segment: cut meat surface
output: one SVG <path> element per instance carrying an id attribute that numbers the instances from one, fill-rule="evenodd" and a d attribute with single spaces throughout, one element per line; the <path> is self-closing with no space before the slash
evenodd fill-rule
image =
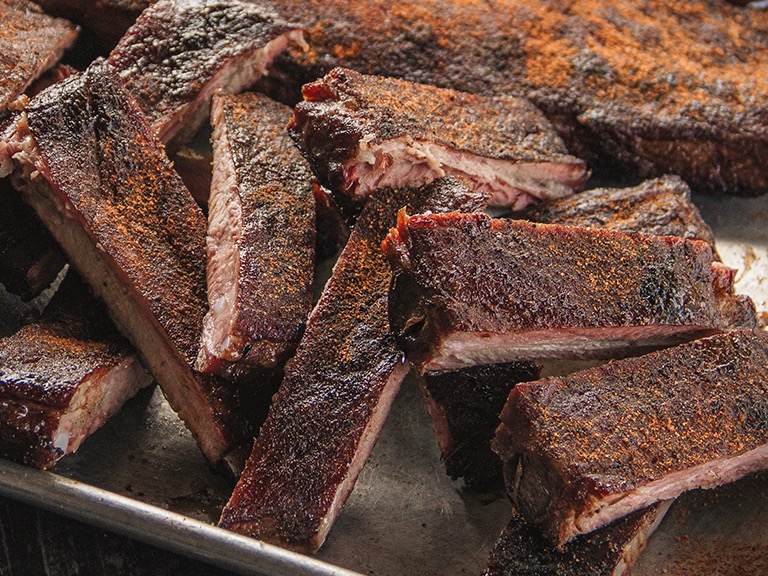
<path id="1" fill-rule="evenodd" d="M 479 190 L 491 192 L 490 204 L 519 209 L 538 200 L 568 195 L 584 186 L 589 175 L 584 162 L 568 154 L 563 143 L 545 117 L 529 101 L 502 96 L 491 98 L 388 78 L 364 75 L 337 67 L 323 78 L 304 87 L 304 101 L 296 106 L 290 131 L 325 186 L 335 191 L 342 191 L 360 201 L 379 188 L 422 185 L 445 174 L 467 178 Z"/>
<path id="2" fill-rule="evenodd" d="M 425 370 L 442 370 L 522 359 L 553 358 L 602 358 L 622 355 L 715 333 L 730 325 L 736 310 L 755 317 L 751 301 L 733 296 L 733 271 L 714 260 L 711 246 L 702 241 L 510 220 L 494 220 L 484 214 L 440 214 L 408 216 L 404 212 L 383 245 L 398 274 L 390 298 L 390 321 L 409 352 L 409 359 Z M 729 314 L 724 319 L 721 308 Z"/>
<path id="3" fill-rule="evenodd" d="M 48 16 L 36 4 L 23 0 L 0 0 L 0 55 L 0 115 L 4 112 L 12 100 L 23 93 L 32 82 L 60 59 L 65 50 L 73 44 L 78 34 L 78 28 L 69 22 Z"/>
<path id="4" fill-rule="evenodd" d="M 500 536 L 489 556 L 487 569 L 482 576 L 620 576 L 627 574 L 643 550 L 649 538 L 662 521 L 672 503 L 671 500 L 655 504 L 644 510 L 636 512 L 598 531 L 580 537 L 567 544 L 563 551 L 558 550 L 543 535 L 539 528 L 526 522 L 521 516 L 515 515 Z"/>
<path id="5" fill-rule="evenodd" d="M 48 468 L 64 455 L 74 452 L 84 440 L 118 410 L 126 400 L 152 381 L 128 344 L 117 332 L 109 320 L 104 307 L 90 295 L 86 286 L 70 272 L 38 323 L 25 326 L 13 335 L 0 340 L 0 455 L 39 468 Z"/>
<path id="6" fill-rule="evenodd" d="M 765 56 L 768 45 L 768 10 L 736 8 L 721 0 L 642 0 L 637 2 L 580 0 L 471 2 L 464 0 L 357 1 L 335 0 L 269 0 L 281 17 L 303 23 L 311 33 L 311 49 L 306 53 L 291 52 L 291 58 L 278 61 L 285 75 L 296 74 L 301 84 L 325 74 L 334 66 L 488 95 L 508 95 L 528 98 L 556 124 L 570 151 L 606 172 L 632 173 L 644 178 L 676 173 L 696 189 L 748 195 L 768 192 L 768 176 L 764 168 L 768 154 L 768 132 L 764 104 L 768 99 Z"/>
<path id="7" fill-rule="evenodd" d="M 191 137 L 208 116 L 211 97 L 217 88 L 237 93 L 263 75 L 276 55 L 291 45 L 305 46 L 304 33 L 299 27 L 281 20 L 275 13 L 256 2 L 236 0 L 159 0 L 141 14 L 137 21 L 127 32 L 109 56 L 109 61 L 118 71 L 127 88 L 134 96 L 161 140 L 171 147 L 177 147 Z"/>
<path id="8" fill-rule="evenodd" d="M 714 245 L 714 236 L 710 227 L 703 219 L 698 209 L 692 201 L 690 188 L 678 176 L 666 176 L 646 181 L 637 186 L 626 188 L 596 188 L 565 198 L 543 202 L 524 211 L 513 215 L 513 217 L 541 223 L 550 223 L 574 226 L 591 226 L 611 230 L 678 237 L 703 240 Z"/>
<path id="9" fill-rule="evenodd" d="M 220 93 L 214 96 L 212 112 L 214 171 L 209 208 L 207 280 L 209 310 L 205 318 L 201 347 L 195 368 L 237 380 L 247 379 L 252 368 L 280 368 L 296 348 L 311 308 L 315 249 L 315 204 L 311 171 L 285 130 L 291 109 L 264 96 L 254 94 L 230 95 Z"/>
<path id="10" fill-rule="evenodd" d="M 100 61 L 91 66 L 85 74 L 62 81 L 33 99 L 15 125 L 16 134 L 10 142 L 16 163 L 15 183 L 67 254 L 71 262 L 106 303 L 119 328 L 135 346 L 175 410 L 191 430 L 206 457 L 216 465 L 241 442 L 247 442 L 250 431 L 237 409 L 236 393 L 215 379 L 196 374 L 190 369 L 197 353 L 205 308 L 205 218 L 173 169 L 162 147 L 139 110 L 107 63 Z"/>
<path id="11" fill-rule="evenodd" d="M 220 525 L 228 529 L 297 550 L 314 552 L 321 546 L 368 457 L 407 369 L 402 353 L 389 329 L 387 318 L 387 294 L 391 275 L 380 245 L 399 208 L 408 205 L 413 209 L 438 211 L 483 209 L 488 200 L 455 179 L 438 179 L 425 189 L 383 190 L 373 196 L 364 209 L 311 316 L 295 356 L 286 364 L 285 375 L 242 476 L 221 516 Z"/>
<path id="12" fill-rule="evenodd" d="M 709 488 L 734 481 L 746 475 L 768 467 L 768 432 L 764 416 L 768 410 L 768 336 L 765 332 L 733 331 L 639 357 L 615 362 L 564 377 L 554 377 L 515 386 L 503 411 L 493 446 L 504 460 L 508 489 L 519 511 L 531 522 L 541 525 L 548 537 L 560 545 L 657 501 L 671 499 L 692 488 Z"/>
<path id="13" fill-rule="evenodd" d="M 13 189 L 7 179 L 1 179 L 0 184 L 0 282 L 10 292 L 18 295 L 25 301 L 31 300 L 51 285 L 66 263 L 66 259 L 58 245 L 39 221 L 34 213 L 21 199 L 17 191 Z"/>
<path id="14" fill-rule="evenodd" d="M 538 379 L 539 367 L 531 362 L 512 362 L 505 364 L 474 367 L 453 371 L 424 373 L 418 381 L 432 421 L 447 474 L 453 478 L 463 478 L 467 486 L 476 489 L 487 489 L 502 485 L 502 462 L 491 449 L 490 442 L 499 423 L 498 417 L 512 388 L 518 383 Z"/>

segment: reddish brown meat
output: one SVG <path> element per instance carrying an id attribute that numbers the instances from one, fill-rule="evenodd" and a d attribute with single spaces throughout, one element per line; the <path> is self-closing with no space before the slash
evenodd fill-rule
<path id="1" fill-rule="evenodd" d="M 408 356 L 425 370 L 440 370 L 520 359 L 609 357 L 668 344 L 720 331 L 744 308 L 740 323 L 750 314 L 755 325 L 753 306 L 732 294 L 733 271 L 714 261 L 711 246 L 702 241 L 508 220 L 494 220 L 483 214 L 418 215 L 410 217 L 403 214 L 383 245 L 398 273 L 390 299 L 390 320 L 411 352 Z"/>
<path id="2" fill-rule="evenodd" d="M 77 37 L 77 27 L 66 21 L 48 16 L 35 4 L 26 0 L 0 0 L 0 55 L 0 116 L 4 112 L 10 103 L 18 96 L 41 74 L 56 63 L 67 48 L 71 46 Z"/>
<path id="3" fill-rule="evenodd" d="M 668 501 L 653 505 L 645 510 L 636 512 L 602 529 L 580 537 L 567 544 L 562 552 L 549 543 L 539 528 L 525 522 L 521 516 L 515 515 L 500 536 L 489 555 L 488 567 L 482 576 L 622 576 L 630 569 L 644 548 L 650 536 L 662 521 L 672 502 Z"/>
<path id="4" fill-rule="evenodd" d="M 280 368 L 296 348 L 311 308 L 315 249 L 315 205 L 311 171 L 285 130 L 291 110 L 259 94 L 230 95 L 219 93 L 214 96 L 212 110 L 214 170 L 209 208 L 207 285 L 209 309 L 205 318 L 201 345 L 196 364 L 198 370 L 222 375 L 234 380 L 247 379 L 254 368 Z"/>
<path id="5" fill-rule="evenodd" d="M 142 387 L 152 382 L 126 341 L 121 338 L 110 321 L 103 306 L 90 295 L 86 286 L 71 272 L 37 324 L 26 325 L 15 334 L 0 340 L 0 456 L 40 468 L 48 468 L 63 456 L 76 451 L 84 439 L 98 428 Z"/>
<path id="6" fill-rule="evenodd" d="M 323 184 L 335 191 L 342 191 L 359 201 L 382 187 L 420 186 L 446 174 L 468 178 L 477 189 L 491 192 L 491 204 L 519 209 L 538 200 L 568 195 L 584 186 L 589 175 L 584 162 L 568 154 L 563 143 L 545 117 L 529 101 L 503 96 L 491 98 L 388 78 L 364 75 L 337 67 L 322 79 L 303 87 L 304 101 L 296 106 L 290 131 Z"/>
<path id="7" fill-rule="evenodd" d="M 768 98 L 765 56 L 768 45 L 768 11 L 734 7 L 721 0 L 552 0 L 545 2 L 514 0 L 483 2 L 464 0 L 306 0 L 270 0 L 281 17 L 303 23 L 310 34 L 311 51 L 277 62 L 286 74 L 295 74 L 303 84 L 339 65 L 369 74 L 395 77 L 476 93 L 527 97 L 557 124 L 569 150 L 605 170 L 628 169 L 642 178 L 677 173 L 697 190 L 712 190 L 733 194 L 756 194 L 768 191 L 768 176 L 764 168 L 768 154 L 768 133 L 764 105 Z"/>
<path id="8" fill-rule="evenodd" d="M 287 363 L 285 376 L 239 482 L 221 517 L 220 526 L 301 551 L 315 551 L 320 547 L 351 489 L 374 443 L 407 368 L 387 322 L 387 297 L 390 275 L 380 244 L 400 207 L 407 205 L 420 210 L 482 209 L 487 200 L 454 179 L 439 179 L 425 189 L 383 190 L 373 196 L 362 213 L 307 324 L 307 328 L 295 356 Z"/>
<path id="9" fill-rule="evenodd" d="M 104 299 L 119 328 L 134 344 L 176 411 L 189 427 L 207 458 L 217 464 L 241 442 L 247 442 L 249 431 L 237 409 L 236 393 L 215 379 L 195 374 L 191 369 L 197 350 L 205 308 L 205 218 L 176 174 L 143 115 L 106 62 L 97 62 L 84 75 L 64 80 L 34 98 L 16 124 L 16 134 L 9 145 L 17 150 L 15 180 L 29 202 L 98 296 Z"/>
<path id="10" fill-rule="evenodd" d="M 210 151 L 202 153 L 196 150 L 189 148 L 183 148 L 176 153 L 172 157 L 174 168 L 182 179 L 185 185 L 200 206 L 207 211 L 212 178 L 212 157 Z"/>
<path id="11" fill-rule="evenodd" d="M 764 424 L 768 406 L 768 333 L 736 330 L 640 357 L 614 362 L 565 377 L 554 377 L 515 386 L 501 415 L 502 424 L 497 431 L 494 447 L 504 460 L 508 489 L 517 507 L 528 521 L 541 525 L 548 537 L 561 545 L 580 534 L 587 533 L 654 502 L 675 497 L 687 489 L 712 487 L 736 480 L 752 472 L 768 468 L 768 427 Z"/>
<path id="12" fill-rule="evenodd" d="M 264 74 L 276 55 L 291 45 L 304 46 L 304 33 L 295 25 L 282 20 L 273 12 L 259 3 L 240 0 L 159 0 L 141 14 L 109 56 L 109 61 L 118 71 L 127 88 L 134 96 L 161 140 L 173 147 L 184 143 L 208 117 L 210 100 L 215 90 L 219 88 L 238 93 Z"/>

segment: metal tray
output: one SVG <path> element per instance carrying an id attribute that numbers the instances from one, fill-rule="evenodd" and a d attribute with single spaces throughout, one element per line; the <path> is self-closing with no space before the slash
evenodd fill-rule
<path id="1" fill-rule="evenodd" d="M 323 549 L 316 557 L 305 556 L 221 530 L 213 525 L 232 488 L 226 480 L 210 472 L 193 439 L 173 413 L 157 389 L 144 391 L 83 445 L 78 453 L 62 460 L 52 472 L 42 472 L 0 460 L 0 493 L 239 572 L 279 576 L 300 575 L 392 575 L 405 576 L 481 574 L 488 552 L 510 516 L 511 507 L 501 493 L 483 494 L 468 492 L 445 476 L 428 418 L 412 382 L 406 381 L 374 450 Z M 768 517 L 768 475 L 758 475 L 708 493 L 683 496 L 673 508 L 633 570 L 634 575 L 768 574 L 768 537 L 763 528 Z M 768 196 L 755 199 L 695 197 L 704 217 L 715 230 L 718 249 L 725 263 L 740 270 L 736 281 L 737 291 L 751 295 L 760 311 L 768 311 Z"/>

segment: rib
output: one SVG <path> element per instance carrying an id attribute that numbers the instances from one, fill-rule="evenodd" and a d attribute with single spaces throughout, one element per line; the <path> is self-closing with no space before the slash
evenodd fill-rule
<path id="1" fill-rule="evenodd" d="M 589 533 L 629 513 L 657 501 L 674 498 L 687 489 L 716 487 L 768 467 L 768 431 L 764 418 L 768 405 L 768 333 L 736 330 L 643 356 L 614 362 L 565 377 L 554 377 L 515 386 L 501 415 L 502 423 L 496 433 L 494 448 L 504 460 L 508 489 L 517 507 L 527 520 L 541 526 L 549 538 L 561 546 L 579 534 Z"/>
<path id="2" fill-rule="evenodd" d="M 13 189 L 7 179 L 1 179 L 0 184 L 0 282 L 9 292 L 19 295 L 23 300 L 28 301 L 34 298 L 51 285 L 66 264 L 66 259 L 57 244 L 39 221 L 33 211 L 21 200 L 17 191 Z"/>
<path id="3" fill-rule="evenodd" d="M 172 148 L 177 147 L 193 135 L 209 114 L 210 99 L 217 88 L 237 93 L 254 82 L 265 72 L 276 55 L 291 45 L 305 46 L 304 33 L 298 26 L 281 20 L 274 12 L 257 3 L 240 0 L 158 0 L 138 18 L 109 56 L 109 61 L 118 71 L 127 88 L 134 96 L 161 140 Z"/>
<path id="4" fill-rule="evenodd" d="M 108 321 L 103 307 L 88 293 L 88 289 L 70 272 L 39 321 L 23 327 L 13 335 L 0 340 L 0 455 L 45 470 L 62 457 L 76 451 L 83 441 L 119 410 L 123 403 L 151 381 L 128 344 Z"/>
<path id="5" fill-rule="evenodd" d="M 568 195 L 583 187 L 589 175 L 584 162 L 568 154 L 563 143 L 545 117 L 526 100 L 502 96 L 490 98 L 394 79 L 360 74 L 351 70 L 336 68 L 325 77 L 303 87 L 304 101 L 296 106 L 290 132 L 310 162 L 322 184 L 335 191 L 343 191 L 360 202 L 379 188 L 423 185 L 446 174 L 470 179 L 478 190 L 491 192 L 490 204 L 518 209 L 538 200 Z"/>
<path id="6" fill-rule="evenodd" d="M 661 235 L 703 240 L 714 246 L 714 234 L 691 199 L 691 191 L 687 184 L 677 176 L 666 176 L 643 182 L 637 186 L 625 188 L 596 188 L 565 198 L 543 202 L 511 216 L 540 223 L 553 223 L 574 226 L 589 226 L 625 232 Z"/>
<path id="7" fill-rule="evenodd" d="M 371 450 L 407 368 L 388 325 L 386 307 L 390 273 L 380 245 L 399 208 L 410 203 L 412 209 L 443 211 L 455 209 L 483 209 L 487 198 L 473 192 L 463 183 L 449 178 L 437 180 L 424 189 L 382 190 L 372 197 L 362 213 L 307 324 L 307 328 L 294 357 L 286 365 L 285 376 L 237 486 L 222 513 L 220 525 L 228 529 L 297 550 L 314 552 L 321 546 Z"/>
<path id="8" fill-rule="evenodd" d="M 78 34 L 78 28 L 65 20 L 49 17 L 36 4 L 23 0 L 0 0 L 0 20 L 3 24 L 0 34 L 0 99 L 0 116 L 4 112 L 11 102 L 25 91 L 32 82 L 60 59 L 65 50 L 73 44 Z"/>
<path id="9" fill-rule="evenodd" d="M 9 146 L 16 149 L 14 182 L 98 296 L 105 301 L 120 330 L 132 342 L 173 407 L 191 431 L 205 456 L 215 465 L 224 459 L 251 433 L 237 409 L 236 393 L 223 383 L 192 371 L 205 311 L 205 218 L 173 169 L 159 141 L 109 65 L 102 61 L 94 63 L 85 74 L 62 81 L 32 100 L 15 125 L 16 133 Z"/>
<path id="10" fill-rule="evenodd" d="M 254 94 L 230 95 L 219 93 L 213 97 L 212 113 L 214 170 L 209 208 L 207 281 L 209 310 L 205 318 L 201 345 L 196 364 L 197 370 L 218 374 L 234 380 L 245 380 L 254 368 L 281 368 L 298 344 L 311 308 L 315 249 L 315 203 L 310 169 L 285 131 L 290 109 L 263 96 Z"/>
<path id="11" fill-rule="evenodd" d="M 555 123 L 569 150 L 604 172 L 633 173 L 645 179 L 675 173 L 696 189 L 743 195 L 763 194 L 768 190 L 768 177 L 764 168 L 768 152 L 768 136 L 763 107 L 768 97 L 768 82 L 763 75 L 765 52 L 768 45 L 768 11 L 735 7 L 721 0 L 644 0 L 629 3 L 617 0 L 603 2 L 558 0 L 536 3 L 520 0 L 473 2 L 466 0 L 348 1 L 342 0 L 270 0 L 276 11 L 284 18 L 303 23 L 311 33 L 311 50 L 303 54 L 296 52 L 276 63 L 285 75 L 293 74 L 300 83 L 319 77 L 335 66 L 487 95 L 503 94 L 528 98 Z"/>
<path id="12" fill-rule="evenodd" d="M 752 301 L 733 296 L 733 271 L 714 261 L 711 246 L 702 241 L 510 220 L 493 220 L 485 214 L 440 214 L 407 216 L 404 212 L 383 245 L 398 274 L 390 299 L 390 321 L 409 352 L 409 359 L 423 370 L 443 370 L 522 359 L 553 358 L 605 358 L 682 341 L 721 331 L 746 307 L 743 316 L 752 315 L 752 326 L 756 325 Z"/>
<path id="13" fill-rule="evenodd" d="M 482 576 L 622 576 L 628 572 L 641 553 L 651 535 L 661 523 L 673 501 L 669 500 L 655 504 L 646 509 L 634 513 L 598 531 L 582 536 L 566 545 L 562 552 L 549 543 L 538 528 L 525 522 L 521 516 L 515 515 L 504 530 L 489 555 L 488 566 Z"/>

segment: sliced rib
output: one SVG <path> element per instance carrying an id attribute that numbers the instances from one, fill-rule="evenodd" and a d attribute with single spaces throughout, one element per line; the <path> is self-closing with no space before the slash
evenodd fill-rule
<path id="1" fill-rule="evenodd" d="M 764 332 L 732 331 L 639 357 L 615 362 L 564 377 L 554 377 L 515 386 L 501 415 L 502 424 L 497 431 L 493 446 L 504 460 L 508 489 L 519 511 L 531 522 L 541 525 L 548 537 L 560 545 L 581 534 L 588 533 L 652 502 L 673 498 L 692 488 L 709 488 L 734 481 L 750 473 L 768 468 L 768 427 L 764 424 L 768 405 L 768 335 Z"/>
<path id="2" fill-rule="evenodd" d="M 211 97 L 217 88 L 237 93 L 264 74 L 275 56 L 289 46 L 305 46 L 304 33 L 298 26 L 282 20 L 264 4 L 239 0 L 159 0 L 144 11 L 110 54 L 109 61 L 118 71 L 127 88 L 134 96 L 161 140 L 171 147 L 177 147 L 191 137 L 208 116 Z"/>
<path id="3" fill-rule="evenodd" d="M 755 321 L 752 302 L 733 296 L 732 271 L 714 260 L 711 246 L 703 241 L 509 220 L 493 220 L 485 214 L 439 214 L 410 216 L 402 214 L 384 245 L 398 274 L 390 299 L 390 320 L 409 351 L 409 360 L 417 362 L 422 370 L 442 370 L 522 359 L 611 357 L 678 342 L 721 331 L 744 306 Z M 721 308 L 729 314 L 724 319 Z"/>
<path id="4" fill-rule="evenodd" d="M 485 97 L 388 78 L 364 75 L 337 67 L 323 78 L 303 87 L 304 101 L 296 106 L 290 131 L 323 183 L 334 191 L 343 191 L 359 202 L 381 187 L 421 186 L 445 174 L 467 178 L 477 189 L 491 193 L 490 204 L 519 209 L 538 200 L 568 195 L 583 187 L 589 175 L 584 162 L 568 154 L 563 143 L 545 117 L 529 101 L 508 97 Z"/>
<path id="5" fill-rule="evenodd" d="M 15 183 L 97 295 L 105 301 L 120 330 L 132 341 L 173 407 L 192 432 L 206 457 L 215 465 L 250 434 L 237 409 L 236 392 L 212 378 L 193 373 L 191 367 L 197 352 L 205 307 L 205 218 L 172 168 L 159 141 L 109 65 L 102 61 L 91 66 L 85 74 L 61 81 L 32 100 L 16 124 L 16 134 L 10 144 L 15 150 Z"/>
<path id="6" fill-rule="evenodd" d="M 391 276 L 380 245 L 399 208 L 406 205 L 422 210 L 483 209 L 486 199 L 454 179 L 439 179 L 425 189 L 383 190 L 374 195 L 364 209 L 309 320 L 295 356 L 286 365 L 285 376 L 239 482 L 221 517 L 220 526 L 298 550 L 313 552 L 320 547 L 353 486 L 376 439 L 407 368 L 387 322 L 387 293 Z"/>
<path id="7" fill-rule="evenodd" d="M 620 576 L 627 574 L 645 547 L 651 535 L 661 523 L 673 501 L 669 500 L 655 504 L 646 509 L 634 513 L 590 534 L 581 536 L 567 544 L 562 551 L 553 546 L 536 526 L 529 524 L 519 515 L 515 515 L 500 536 L 490 553 L 487 568 L 482 576 Z"/>
<path id="8" fill-rule="evenodd" d="M 39 468 L 49 468 L 60 458 L 77 450 L 83 441 L 119 409 L 126 400 L 152 381 L 135 354 L 114 328 L 100 303 L 90 295 L 87 287 L 70 273 L 38 322 L 25 326 L 13 335 L 0 340 L 0 455 Z"/>
<path id="9" fill-rule="evenodd" d="M 281 368 L 298 344 L 311 308 L 315 249 L 315 204 L 311 171 L 285 130 L 291 109 L 264 96 L 249 93 L 237 96 L 219 93 L 214 96 L 212 110 L 214 172 L 209 207 L 207 280 L 209 310 L 205 318 L 201 345 L 196 364 L 197 370 L 219 374 L 235 380 L 247 379 L 253 368 Z"/>

